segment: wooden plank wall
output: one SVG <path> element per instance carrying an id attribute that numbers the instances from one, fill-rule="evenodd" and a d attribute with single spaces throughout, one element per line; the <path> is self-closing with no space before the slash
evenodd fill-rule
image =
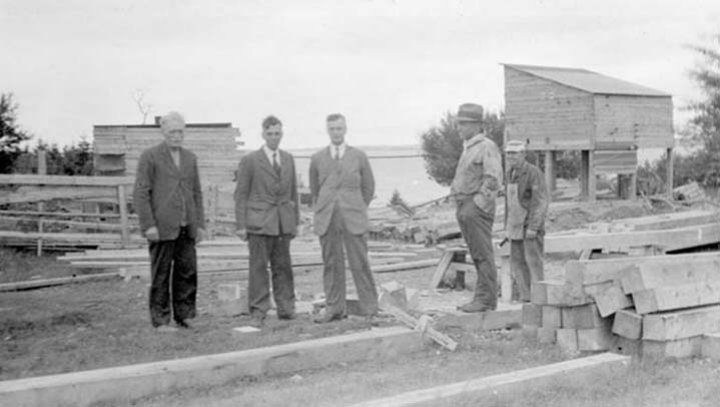
<path id="1" fill-rule="evenodd" d="M 605 174 L 635 174 L 638 162 L 636 150 L 629 151 L 605 150 L 596 150 L 594 153 L 593 167 L 596 174 L 604 173 Z"/>
<path id="2" fill-rule="evenodd" d="M 658 147 L 669 148 L 673 146 L 673 109 L 671 97 L 655 97 L 608 95 L 594 95 L 595 114 L 597 125 L 595 140 L 600 143 L 607 142 L 625 143 L 633 141 L 639 148 Z"/>
<path id="3" fill-rule="evenodd" d="M 201 181 L 203 185 L 232 183 L 242 153 L 236 149 L 237 145 L 236 139 L 240 136 L 238 129 L 230 127 L 187 127 L 183 146 L 197 154 Z M 124 154 L 125 171 L 121 174 L 128 176 L 135 176 L 139 157 L 144 150 L 157 144 L 163 140 L 159 127 L 150 126 L 142 127 L 107 126 L 94 126 L 94 150 L 96 154 L 114 156 Z M 95 163 L 112 162 L 117 163 L 117 159 L 109 160 L 98 159 Z M 117 171 L 114 165 L 112 170 Z"/>
<path id="4" fill-rule="evenodd" d="M 593 98 L 591 94 L 519 71 L 505 66 L 506 133 L 508 139 L 530 141 L 528 148 L 532 150 L 573 150 L 590 149 L 594 129 L 593 106 Z"/>

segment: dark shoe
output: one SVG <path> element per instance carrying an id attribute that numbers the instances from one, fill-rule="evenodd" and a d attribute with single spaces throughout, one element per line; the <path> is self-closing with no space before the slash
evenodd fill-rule
<path id="1" fill-rule="evenodd" d="M 192 326 L 185 320 L 177 320 L 176 323 L 179 328 L 184 329 L 192 329 Z"/>
<path id="2" fill-rule="evenodd" d="M 490 311 L 493 309 L 492 307 L 482 303 L 473 301 L 467 304 L 462 305 L 457 307 L 458 310 L 468 313 L 478 313 Z"/>
<path id="3" fill-rule="evenodd" d="M 326 313 L 325 315 L 319 316 L 314 319 L 314 322 L 320 324 L 329 323 L 334 321 L 338 321 L 344 318 L 346 316 L 343 314 Z"/>
<path id="4" fill-rule="evenodd" d="M 289 312 L 291 313 L 284 313 L 278 314 L 278 319 L 283 320 L 293 320 L 297 318 L 297 315 L 293 312 Z"/>

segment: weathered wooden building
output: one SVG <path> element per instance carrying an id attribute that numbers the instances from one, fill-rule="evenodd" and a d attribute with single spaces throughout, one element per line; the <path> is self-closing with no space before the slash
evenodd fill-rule
<path id="1" fill-rule="evenodd" d="M 198 158 L 199 170 L 203 187 L 233 183 L 234 174 L 243 153 L 236 148 L 243 143 L 239 141 L 240 132 L 229 123 L 189 123 L 186 128 L 183 146 L 195 153 Z M 138 160 L 142 151 L 163 141 L 163 137 L 159 125 L 95 125 L 93 133 L 94 143 L 94 166 L 99 175 L 114 175 L 135 176 Z"/>
<path id="2" fill-rule="evenodd" d="M 524 65 L 504 64 L 505 86 L 505 98 L 506 140 L 520 140 L 526 142 L 528 150 L 545 151 L 546 176 L 550 185 L 554 184 L 553 158 L 556 151 L 575 150 L 582 151 L 582 194 L 591 200 L 595 200 L 595 181 L 598 174 L 617 174 L 630 176 L 631 189 L 630 196 L 634 198 L 636 186 L 637 148 L 665 148 L 671 158 L 674 139 L 672 98 L 670 94 L 583 69 Z M 668 190 L 672 190 L 671 175 Z"/>

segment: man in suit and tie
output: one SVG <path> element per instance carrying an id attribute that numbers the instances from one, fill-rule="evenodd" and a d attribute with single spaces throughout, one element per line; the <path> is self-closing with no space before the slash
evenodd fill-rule
<path id="1" fill-rule="evenodd" d="M 267 312 L 270 308 L 269 278 L 267 268 L 269 262 L 272 276 L 273 295 L 277 306 L 278 319 L 295 319 L 295 304 L 294 283 L 290 252 L 290 240 L 295 237 L 299 216 L 299 206 L 294 158 L 291 154 L 278 148 L 283 135 L 282 122 L 274 116 L 270 116 L 262 121 L 262 134 L 265 144 L 262 148 L 243 157 L 239 165 L 235 195 L 236 207 L 236 234 L 243 240 L 248 240 L 250 256 L 248 294 L 249 309 L 255 326 L 262 326 Z"/>
<path id="2" fill-rule="evenodd" d="M 364 152 L 345 144 L 346 124 L 345 116 L 339 114 L 332 114 L 327 117 L 326 123 L 331 142 L 330 146 L 319 151 L 312 156 L 310 166 L 309 179 L 314 208 L 314 230 L 320 237 L 324 267 L 323 279 L 326 304 L 326 313 L 315 322 L 324 323 L 342 319 L 345 315 L 346 298 L 345 269 L 345 250 L 356 287 L 360 302 L 361 311 L 370 319 L 377 313 L 378 307 L 377 291 L 370 268 L 367 252 L 367 242 L 369 226 L 367 208 L 374 195 L 374 179 L 368 158 Z"/>
<path id="3" fill-rule="evenodd" d="M 134 203 L 142 232 L 149 242 L 152 281 L 149 296 L 149 307 L 152 326 L 161 332 L 172 332 L 178 329 L 169 325 L 171 314 L 178 327 L 190 328 L 187 320 L 196 317 L 197 267 L 195 244 L 203 236 L 204 216 L 202 195 L 196 155 L 182 147 L 185 128 L 184 118 L 178 112 L 170 112 L 159 121 L 165 141 L 144 151 L 139 159 L 134 190 Z"/>

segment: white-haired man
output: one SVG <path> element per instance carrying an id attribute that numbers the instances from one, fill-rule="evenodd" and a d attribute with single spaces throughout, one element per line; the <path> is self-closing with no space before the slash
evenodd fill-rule
<path id="1" fill-rule="evenodd" d="M 520 300 L 528 303 L 531 299 L 531 284 L 544 279 L 543 263 L 544 241 L 544 222 L 549 202 L 549 194 L 543 174 L 538 167 L 526 161 L 525 143 L 517 140 L 510 140 L 505 144 L 506 161 L 508 169 L 507 174 L 505 223 L 506 233 L 511 245 L 510 266 L 518 288 Z"/>
<path id="2" fill-rule="evenodd" d="M 169 325 L 172 316 L 178 327 L 189 328 L 187 320 L 196 317 L 197 267 L 195 244 L 203 234 L 204 216 L 202 195 L 196 156 L 182 146 L 185 133 L 185 120 L 178 112 L 171 112 L 161 118 L 160 125 L 164 138 L 163 142 L 144 151 L 139 160 L 134 191 L 134 202 L 142 233 L 148 239 L 152 273 L 149 300 L 151 324 L 161 332 L 171 332 L 178 329 Z"/>

